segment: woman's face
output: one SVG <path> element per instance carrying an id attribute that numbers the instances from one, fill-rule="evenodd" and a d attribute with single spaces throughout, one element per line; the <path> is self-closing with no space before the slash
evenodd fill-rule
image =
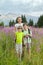
<path id="1" fill-rule="evenodd" d="M 23 22 L 22 21 L 21 17 L 20 19 L 19 17 L 17 21 L 19 22 L 17 23 L 19 23 Z"/>

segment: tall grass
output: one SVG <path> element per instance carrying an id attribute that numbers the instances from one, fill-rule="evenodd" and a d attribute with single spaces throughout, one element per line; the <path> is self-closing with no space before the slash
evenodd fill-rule
<path id="1" fill-rule="evenodd" d="M 15 49 L 15 44 L 13 35 L 10 34 L 10 33 L 6 35 L 6 33 L 2 32 L 0 32 L 0 65 L 20 65 L 18 64 L 23 65 L 43 65 L 43 38 L 41 36 L 40 40 L 39 40 L 35 38 L 36 39 L 32 38 L 32 42 L 31 53 L 31 58 L 29 60 L 29 56 L 26 51 L 25 53 L 26 53 L 24 57 L 20 63 L 19 64 L 18 60 Z"/>

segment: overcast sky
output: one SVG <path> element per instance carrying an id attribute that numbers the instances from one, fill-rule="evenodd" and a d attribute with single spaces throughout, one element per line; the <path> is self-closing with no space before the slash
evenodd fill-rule
<path id="1" fill-rule="evenodd" d="M 8 12 L 12 13 L 10 12 L 15 13 L 22 14 L 22 13 L 27 15 L 31 15 L 38 16 L 42 14 L 43 14 L 43 0 L 0 0 L 0 12 L 1 14 L 6 13 L 10 13 Z"/>

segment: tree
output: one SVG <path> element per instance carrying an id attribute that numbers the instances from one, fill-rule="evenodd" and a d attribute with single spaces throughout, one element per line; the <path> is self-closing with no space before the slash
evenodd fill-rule
<path id="1" fill-rule="evenodd" d="M 28 26 L 33 26 L 33 20 L 30 19 L 28 24 L 30 25 Z"/>
<path id="2" fill-rule="evenodd" d="M 38 27 L 43 27 L 43 15 L 41 16 L 40 16 L 37 23 Z"/>
<path id="3" fill-rule="evenodd" d="M 13 21 L 10 20 L 9 24 L 10 28 L 12 25 L 13 27 L 15 23 L 13 19 Z"/>
<path id="4" fill-rule="evenodd" d="M 36 22 L 34 26 L 35 27 L 37 28 L 38 26 Z"/>
<path id="5" fill-rule="evenodd" d="M 9 26 L 11 26 L 11 21 L 10 19 Z"/>
<path id="6" fill-rule="evenodd" d="M 15 23 L 13 19 L 12 24 L 13 27 Z"/>
<path id="7" fill-rule="evenodd" d="M 21 15 L 22 21 L 23 23 L 27 23 L 27 20 L 25 15 L 23 15 L 25 16 Z"/>
<path id="8" fill-rule="evenodd" d="M 0 26 L 3 26 L 4 28 L 4 22 L 0 22 Z"/>

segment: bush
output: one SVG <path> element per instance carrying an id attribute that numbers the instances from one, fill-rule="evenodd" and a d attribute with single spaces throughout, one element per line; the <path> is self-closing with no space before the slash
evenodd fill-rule
<path id="1" fill-rule="evenodd" d="M 4 22 L 0 22 L 0 26 L 3 26 L 4 28 Z"/>

